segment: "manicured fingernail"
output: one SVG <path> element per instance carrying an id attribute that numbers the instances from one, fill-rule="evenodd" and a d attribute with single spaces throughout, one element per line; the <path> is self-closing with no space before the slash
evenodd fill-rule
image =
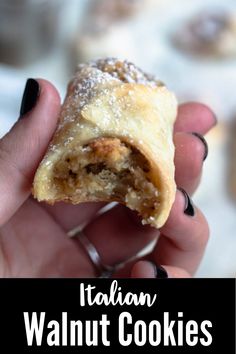
<path id="1" fill-rule="evenodd" d="M 207 159 L 208 153 L 208 145 L 204 137 L 200 134 L 196 132 L 192 132 L 191 134 L 195 136 L 199 139 L 200 139 L 204 146 L 205 152 L 204 151 L 203 161 L 205 161 L 206 157 Z"/>
<path id="2" fill-rule="evenodd" d="M 178 188 L 182 193 L 184 195 L 185 201 L 184 213 L 189 216 L 193 217 L 195 215 L 195 211 L 193 203 L 191 199 L 185 190 L 181 188 Z"/>
<path id="3" fill-rule="evenodd" d="M 154 271 L 154 277 L 158 279 L 167 279 L 168 277 L 167 271 L 160 265 L 156 265 L 155 263 L 151 262 L 150 263 L 152 264 Z"/>
<path id="4" fill-rule="evenodd" d="M 20 118 L 21 118 L 31 110 L 36 104 L 38 97 L 39 97 L 40 89 L 39 83 L 35 80 L 31 78 L 27 80 L 24 91 L 21 104 L 20 113 Z"/>

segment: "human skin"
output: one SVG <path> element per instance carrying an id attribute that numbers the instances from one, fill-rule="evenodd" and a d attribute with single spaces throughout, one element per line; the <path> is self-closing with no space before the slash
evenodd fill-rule
<path id="1" fill-rule="evenodd" d="M 177 190 L 174 204 L 167 222 L 160 230 L 147 226 L 143 226 L 137 215 L 125 207 L 118 205 L 104 214 L 95 216 L 104 203 L 84 203 L 76 206 L 60 203 L 51 206 L 35 201 L 31 195 L 31 186 L 36 169 L 43 156 L 55 129 L 61 105 L 59 94 L 53 85 L 46 80 L 38 79 L 40 94 L 33 109 L 24 115 L 0 141 L 0 277 L 94 277 L 98 275 L 86 252 L 78 238 L 69 238 L 67 232 L 79 224 L 88 222 L 84 232 L 97 249 L 104 263 L 112 265 L 128 259 L 151 242 L 158 239 L 156 245 L 150 254 L 125 266 L 122 270 L 116 273 L 116 277 L 156 277 L 154 264 L 163 266 L 169 277 L 188 277 L 193 275 L 198 267 L 205 250 L 209 235 L 208 224 L 201 211 L 194 205 L 195 216 L 187 215 L 184 211 L 186 207 L 186 198 L 181 190 Z M 174 141 L 176 149 L 175 155 L 176 177 L 177 188 L 182 188 L 190 195 L 194 193 L 200 181 L 205 153 L 205 145 L 192 131 L 204 135 L 216 124 L 215 116 L 209 108 L 199 103 L 187 103 L 179 106 L 178 115 L 175 125 Z"/>

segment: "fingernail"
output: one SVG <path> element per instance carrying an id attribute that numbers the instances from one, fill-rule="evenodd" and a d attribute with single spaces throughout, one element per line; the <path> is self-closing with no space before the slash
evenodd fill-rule
<path id="1" fill-rule="evenodd" d="M 206 157 L 207 159 L 208 153 L 208 145 L 204 137 L 200 134 L 196 132 L 192 132 L 191 134 L 195 136 L 199 139 L 200 139 L 204 146 L 205 152 L 204 151 L 203 161 L 205 161 Z"/>
<path id="2" fill-rule="evenodd" d="M 158 279 L 166 279 L 168 278 L 168 274 L 166 270 L 160 265 L 157 265 L 153 262 L 149 262 L 152 264 L 154 271 L 154 277 Z"/>
<path id="3" fill-rule="evenodd" d="M 30 111 L 32 110 L 36 103 L 40 92 L 40 88 L 39 83 L 35 80 L 31 78 L 27 80 L 24 91 L 21 104 L 20 111 L 20 118 L 21 118 Z"/>
<path id="4" fill-rule="evenodd" d="M 178 188 L 178 190 L 180 190 L 184 196 L 185 200 L 185 202 L 184 213 L 189 216 L 193 217 L 195 215 L 195 211 L 193 203 L 191 199 L 185 190 L 181 188 Z"/>

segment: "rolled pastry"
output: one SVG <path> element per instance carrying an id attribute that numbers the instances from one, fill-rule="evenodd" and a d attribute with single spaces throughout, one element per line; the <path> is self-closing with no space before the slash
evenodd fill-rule
<path id="1" fill-rule="evenodd" d="M 143 223 L 147 223 L 158 228 L 162 226 L 168 217 L 174 199 L 176 188 L 174 177 L 174 146 L 172 138 L 173 126 L 176 117 L 177 107 L 176 97 L 161 83 L 151 76 L 144 73 L 130 62 L 110 58 L 79 65 L 77 73 L 69 84 L 67 94 L 61 112 L 57 129 L 46 153 L 36 172 L 33 184 L 33 195 L 40 201 L 45 201 L 52 204 L 58 201 L 63 201 L 75 204 L 90 201 L 117 201 L 136 211 L 141 215 Z"/>

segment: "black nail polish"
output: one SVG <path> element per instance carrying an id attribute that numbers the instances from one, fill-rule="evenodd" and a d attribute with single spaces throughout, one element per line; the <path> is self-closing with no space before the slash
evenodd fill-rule
<path id="1" fill-rule="evenodd" d="M 37 101 L 39 95 L 40 89 L 39 83 L 35 80 L 31 78 L 27 80 L 24 91 L 21 104 L 20 113 L 20 118 L 29 112 L 35 105 Z"/>
<path id="2" fill-rule="evenodd" d="M 167 271 L 161 266 L 159 265 L 154 264 L 156 263 L 151 262 L 149 262 L 153 265 L 154 269 L 155 278 L 160 279 L 167 279 L 168 277 Z"/>
<path id="3" fill-rule="evenodd" d="M 195 215 L 195 211 L 192 200 L 191 199 L 185 190 L 181 188 L 177 188 L 183 193 L 185 200 L 185 204 L 184 213 L 189 216 L 193 217 Z"/>
<path id="4" fill-rule="evenodd" d="M 204 146 L 205 150 L 204 156 L 203 157 L 203 161 L 205 161 L 206 157 L 207 159 L 208 153 L 208 145 L 204 137 L 200 134 L 196 132 L 194 132 L 190 133 L 200 139 Z"/>

